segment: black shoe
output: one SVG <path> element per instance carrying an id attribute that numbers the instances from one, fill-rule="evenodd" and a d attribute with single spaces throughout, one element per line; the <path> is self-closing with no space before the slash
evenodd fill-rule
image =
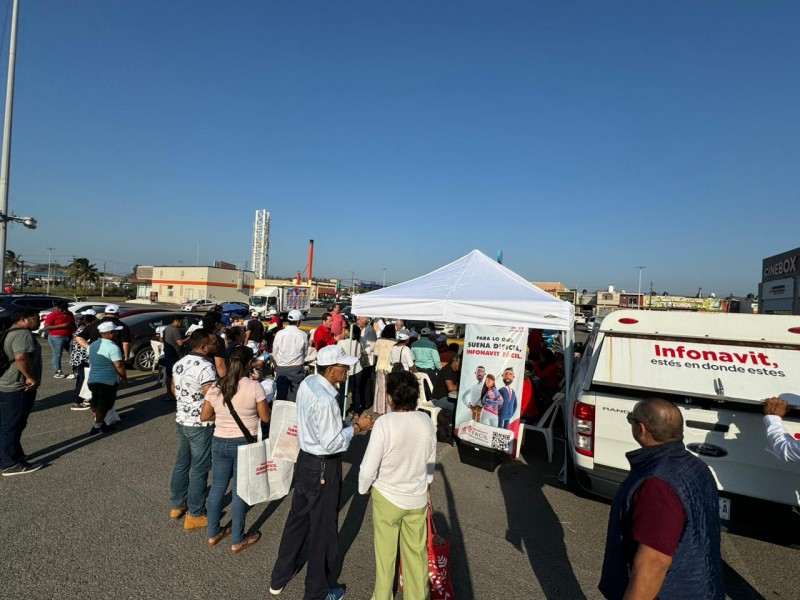
<path id="1" fill-rule="evenodd" d="M 100 427 L 95 427 L 93 425 L 89 432 L 89 435 L 96 435 L 102 432 L 103 432 L 102 426 Z"/>
<path id="2" fill-rule="evenodd" d="M 111 433 L 117 430 L 116 429 L 113 425 L 106 425 L 104 422 L 101 426 L 101 430 L 105 433 Z"/>
<path id="3" fill-rule="evenodd" d="M 40 464 L 31 464 L 26 462 L 22 462 L 6 469 L 2 471 L 2 476 L 7 476 L 22 475 L 31 473 L 36 471 L 40 469 L 42 465 Z"/>

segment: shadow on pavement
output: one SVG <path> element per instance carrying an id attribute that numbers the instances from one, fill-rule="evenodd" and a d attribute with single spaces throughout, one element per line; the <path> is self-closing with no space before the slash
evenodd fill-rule
<path id="1" fill-rule="evenodd" d="M 350 504 L 347 514 L 339 532 L 339 552 L 330 577 L 330 582 L 337 582 L 341 574 L 346 556 L 356 538 L 361 531 L 370 496 L 358 494 L 358 478 L 361 464 L 369 439 L 367 435 L 358 435 L 353 438 L 344 460 L 350 464 L 350 468 L 342 483 L 340 497 L 340 510 L 350 499 Z"/>
<path id="2" fill-rule="evenodd" d="M 161 397 L 157 397 L 144 400 L 118 410 L 124 419 L 115 425 L 116 431 L 113 435 L 175 411 L 174 403 L 166 402 Z M 35 459 L 39 462 L 50 463 L 67 454 L 103 439 L 106 434 L 88 436 L 88 426 L 85 432 L 36 451 L 28 455 L 28 460 Z"/>
<path id="3" fill-rule="evenodd" d="M 436 469 L 442 481 L 450 520 L 449 525 L 436 511 L 435 505 L 432 516 L 438 534 L 450 541 L 450 579 L 454 585 L 455 598 L 475 598 L 470 567 L 468 561 L 464 559 L 464 530 L 459 519 L 453 489 L 444 466 L 438 463 Z"/>
<path id="4" fill-rule="evenodd" d="M 506 538 L 516 548 L 527 555 L 534 575 L 537 579 L 546 598 L 568 598 L 572 600 L 586 599 L 571 566 L 564 539 L 564 528 L 543 492 L 543 487 L 551 485 L 559 469 L 558 452 L 552 465 L 542 461 L 541 457 L 546 455 L 543 451 L 543 445 L 530 441 L 522 448 L 522 455 L 530 465 L 517 460 L 503 463 L 499 468 L 499 479 L 505 503 L 508 523 Z"/>
<path id="5" fill-rule="evenodd" d="M 724 585 L 726 596 L 732 600 L 765 600 L 764 596 L 758 592 L 735 570 L 723 560 L 722 566 L 723 572 Z"/>

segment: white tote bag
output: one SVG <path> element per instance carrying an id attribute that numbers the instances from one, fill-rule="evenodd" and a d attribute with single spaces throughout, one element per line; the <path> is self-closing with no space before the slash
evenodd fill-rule
<path id="1" fill-rule="evenodd" d="M 300 449 L 297 434 L 297 410 L 296 403 L 284 400 L 277 400 L 272 403 L 271 423 L 270 423 L 271 457 L 275 459 L 295 463 Z"/>
<path id="2" fill-rule="evenodd" d="M 86 401 L 90 401 L 92 396 L 91 392 L 88 386 L 88 382 L 90 370 L 90 366 L 86 366 L 84 370 L 84 377 L 81 388 L 79 391 L 79 397 Z"/>
<path id="3" fill-rule="evenodd" d="M 259 426 L 258 441 L 254 443 L 239 446 L 237 453 L 237 469 L 236 492 L 239 497 L 249 505 L 267 501 L 270 494 L 268 475 L 268 440 L 262 440 Z"/>
<path id="4" fill-rule="evenodd" d="M 271 501 L 285 497 L 288 493 L 290 489 L 294 472 L 295 463 L 285 460 L 277 459 L 270 453 L 267 464 L 269 487 L 269 493 L 268 500 Z M 271 441 L 267 440 L 268 447 L 271 446 Z"/>

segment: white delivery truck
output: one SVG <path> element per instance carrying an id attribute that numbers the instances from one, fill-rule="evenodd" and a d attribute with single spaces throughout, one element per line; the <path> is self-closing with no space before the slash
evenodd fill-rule
<path id="1" fill-rule="evenodd" d="M 250 309 L 256 311 L 263 319 L 271 309 L 277 310 L 281 318 L 285 319 L 289 311 L 297 309 L 307 316 L 310 309 L 310 296 L 308 287 L 294 286 L 266 286 L 255 291 L 249 302 Z"/>
<path id="2" fill-rule="evenodd" d="M 727 519 L 746 498 L 800 507 L 800 464 L 787 464 L 770 452 L 763 422 L 763 399 L 779 395 L 798 408 L 800 401 L 800 316 L 690 313 L 632 310 L 620 310 L 607 315 L 589 338 L 572 383 L 570 404 L 566 412 L 568 447 L 568 480 L 576 491 L 586 490 L 610 498 L 630 468 L 624 453 L 638 448 L 626 418 L 638 400 L 655 395 L 675 402 L 684 417 L 684 442 L 688 449 L 704 461 L 714 475 L 720 494 L 720 518 Z M 800 438 L 800 419 L 795 415 L 783 420 L 788 433 Z"/>

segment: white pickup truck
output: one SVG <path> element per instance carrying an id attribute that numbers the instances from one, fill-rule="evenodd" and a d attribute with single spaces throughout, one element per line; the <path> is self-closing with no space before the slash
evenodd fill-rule
<path id="1" fill-rule="evenodd" d="M 798 408 L 800 401 L 800 316 L 690 313 L 624 310 L 608 314 L 591 335 L 576 370 L 566 415 L 568 434 L 568 481 L 571 487 L 611 498 L 630 467 L 624 453 L 638 448 L 626 418 L 638 400 L 654 395 L 671 400 L 680 408 L 684 419 L 684 444 L 708 465 L 720 490 L 720 518 L 729 519 L 739 496 L 796 507 L 800 506 L 800 465 L 785 463 L 770 452 L 763 422 L 763 399 L 779 395 Z M 800 419 L 793 413 L 783 423 L 789 433 L 800 439 Z"/>

